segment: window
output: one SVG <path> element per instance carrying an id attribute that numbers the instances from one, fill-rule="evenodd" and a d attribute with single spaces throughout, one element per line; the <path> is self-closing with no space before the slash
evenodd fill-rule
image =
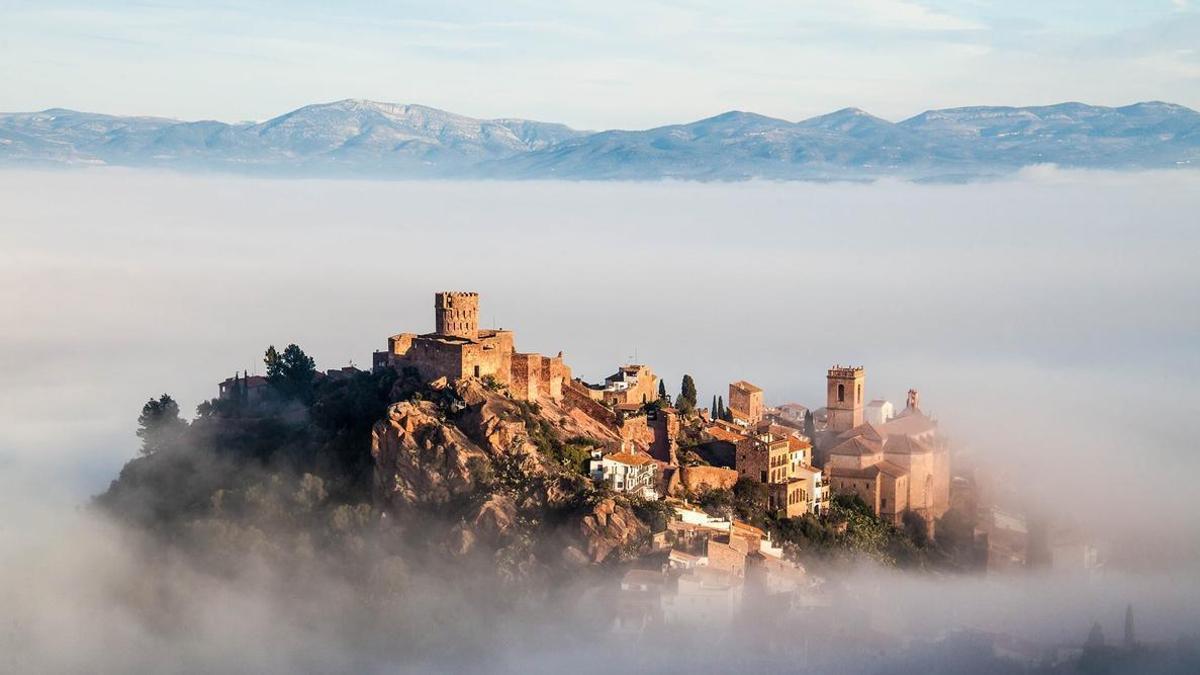
<path id="1" fill-rule="evenodd" d="M 838 402 L 845 402 L 845 388 L 844 384 L 838 384 L 837 389 L 837 398 Z"/>
<path id="2" fill-rule="evenodd" d="M 474 365 L 474 375 L 476 378 L 480 377 L 480 366 L 476 365 L 475 367 Z"/>
<path id="3" fill-rule="evenodd" d="M 862 385 L 860 384 L 858 385 L 857 386 L 857 394 L 856 403 L 861 403 L 862 401 Z"/>

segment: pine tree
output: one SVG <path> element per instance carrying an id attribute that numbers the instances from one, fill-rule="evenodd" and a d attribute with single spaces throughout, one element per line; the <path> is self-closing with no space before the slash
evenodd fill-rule
<path id="1" fill-rule="evenodd" d="M 267 377 L 273 388 L 285 398 L 300 400 L 310 404 L 313 397 L 313 388 L 316 375 L 315 361 L 298 346 L 290 343 L 280 355 L 272 344 L 266 352 L 264 359 L 267 369 Z"/>
<path id="2" fill-rule="evenodd" d="M 180 417 L 178 404 L 169 395 L 164 393 L 157 399 L 151 398 L 143 407 L 137 421 L 139 426 L 136 434 L 142 441 L 141 454 L 150 455 L 170 446 L 177 441 L 187 427 L 187 422 Z"/>
<path id="3" fill-rule="evenodd" d="M 659 383 L 658 392 L 658 398 L 664 405 L 669 406 L 670 404 L 670 400 L 667 393 L 664 380 L 660 379 Z"/>

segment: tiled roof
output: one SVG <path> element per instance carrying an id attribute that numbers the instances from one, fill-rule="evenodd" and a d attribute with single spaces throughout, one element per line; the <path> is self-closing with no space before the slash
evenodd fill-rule
<path id="1" fill-rule="evenodd" d="M 923 442 L 912 437 L 904 435 L 890 435 L 884 446 L 885 453 L 904 454 L 922 454 L 932 452 L 932 448 Z"/>
<path id="2" fill-rule="evenodd" d="M 606 459 L 632 466 L 640 466 L 653 463 L 654 461 L 652 458 L 646 455 L 635 454 L 626 452 L 619 452 L 603 457 Z"/>
<path id="3" fill-rule="evenodd" d="M 914 411 L 908 410 L 907 414 L 903 413 L 890 420 L 880 427 L 879 431 L 887 435 L 919 435 L 931 431 L 936 430 L 937 426 L 933 421 L 918 410 Z"/>
<path id="4" fill-rule="evenodd" d="M 732 529 L 739 532 L 752 534 L 762 538 L 766 538 L 766 532 L 745 522 L 734 520 L 732 523 Z"/>
<path id="5" fill-rule="evenodd" d="M 746 438 L 745 436 L 725 429 L 719 426 L 714 425 L 709 427 L 705 430 L 713 439 L 727 442 L 736 443 Z"/>
<path id="6" fill-rule="evenodd" d="M 860 436 L 856 436 L 844 441 L 830 450 L 829 454 L 858 456 L 876 454 L 880 452 L 882 447 L 879 441 L 866 438 Z"/>
<path id="7" fill-rule="evenodd" d="M 908 470 L 903 467 L 885 460 L 861 469 L 840 467 L 829 467 L 827 471 L 829 478 L 876 478 L 880 473 L 892 478 L 896 478 L 908 475 Z"/>
<path id="8" fill-rule="evenodd" d="M 811 449 L 812 447 L 811 443 L 800 439 L 794 436 L 788 436 L 789 449 L 794 451 L 804 449 Z"/>

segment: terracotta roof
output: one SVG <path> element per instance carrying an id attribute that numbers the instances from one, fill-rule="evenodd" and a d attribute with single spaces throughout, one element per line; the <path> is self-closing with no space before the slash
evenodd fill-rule
<path id="1" fill-rule="evenodd" d="M 765 538 L 766 534 L 763 530 L 744 522 L 735 520 L 732 523 L 732 529 L 752 534 L 760 537 Z"/>
<path id="2" fill-rule="evenodd" d="M 701 556 L 689 553 L 676 549 L 672 549 L 669 554 L 669 559 L 678 560 L 686 562 L 693 562 L 701 560 Z"/>
<path id="3" fill-rule="evenodd" d="M 789 450 L 811 449 L 812 447 L 811 443 L 800 439 L 794 436 L 788 436 Z"/>
<path id="4" fill-rule="evenodd" d="M 886 460 L 878 462 L 875 466 L 879 469 L 880 472 L 893 477 L 899 477 L 909 474 L 909 470 L 904 467 Z"/>
<path id="5" fill-rule="evenodd" d="M 868 422 L 863 423 L 841 434 L 840 439 L 847 439 L 862 436 L 874 440 L 883 440 L 887 434 L 882 432 L 881 428 Z"/>
<path id="6" fill-rule="evenodd" d="M 645 455 L 636 454 L 625 452 L 618 452 L 606 456 L 603 458 L 631 466 L 639 466 L 654 463 L 653 458 Z"/>
<path id="7" fill-rule="evenodd" d="M 244 383 L 248 387 L 256 387 L 268 385 L 269 381 L 267 377 L 259 375 L 253 375 L 249 376 L 243 377 L 238 376 L 237 381 L 240 383 Z M 220 385 L 231 385 L 235 382 L 235 378 L 230 377 L 223 381 Z"/>
<path id="8" fill-rule="evenodd" d="M 881 473 L 892 478 L 896 478 L 908 475 L 908 471 L 903 467 L 885 460 L 861 469 L 838 467 L 829 467 L 826 472 L 830 478 L 875 478 Z"/>
<path id="9" fill-rule="evenodd" d="M 887 435 L 895 435 L 899 434 L 910 435 L 919 435 L 937 429 L 937 425 L 921 412 L 917 411 L 906 415 L 897 416 L 880 426 L 879 431 Z"/>
<path id="10" fill-rule="evenodd" d="M 746 436 L 725 429 L 719 426 L 714 425 L 705 429 L 706 433 L 716 440 L 736 443 L 746 438 Z"/>
<path id="11" fill-rule="evenodd" d="M 904 454 L 922 454 L 932 452 L 932 448 L 921 441 L 909 436 L 893 434 L 889 436 L 887 441 L 884 446 L 885 453 Z"/>
<path id="12" fill-rule="evenodd" d="M 751 393 L 762 392 L 763 390 L 755 385 L 743 380 L 731 383 L 732 387 Z"/>
<path id="13" fill-rule="evenodd" d="M 856 436 L 844 441 L 830 450 L 828 454 L 848 455 L 857 456 L 875 454 L 881 452 L 882 446 L 878 441 L 858 436 Z"/>

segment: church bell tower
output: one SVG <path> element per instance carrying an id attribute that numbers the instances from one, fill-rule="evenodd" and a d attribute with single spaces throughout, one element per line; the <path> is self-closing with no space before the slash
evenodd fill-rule
<path id="1" fill-rule="evenodd" d="M 845 367 L 838 365 L 828 370 L 827 379 L 827 426 L 829 430 L 839 434 L 849 430 L 863 423 L 865 371 L 863 367 Z"/>

